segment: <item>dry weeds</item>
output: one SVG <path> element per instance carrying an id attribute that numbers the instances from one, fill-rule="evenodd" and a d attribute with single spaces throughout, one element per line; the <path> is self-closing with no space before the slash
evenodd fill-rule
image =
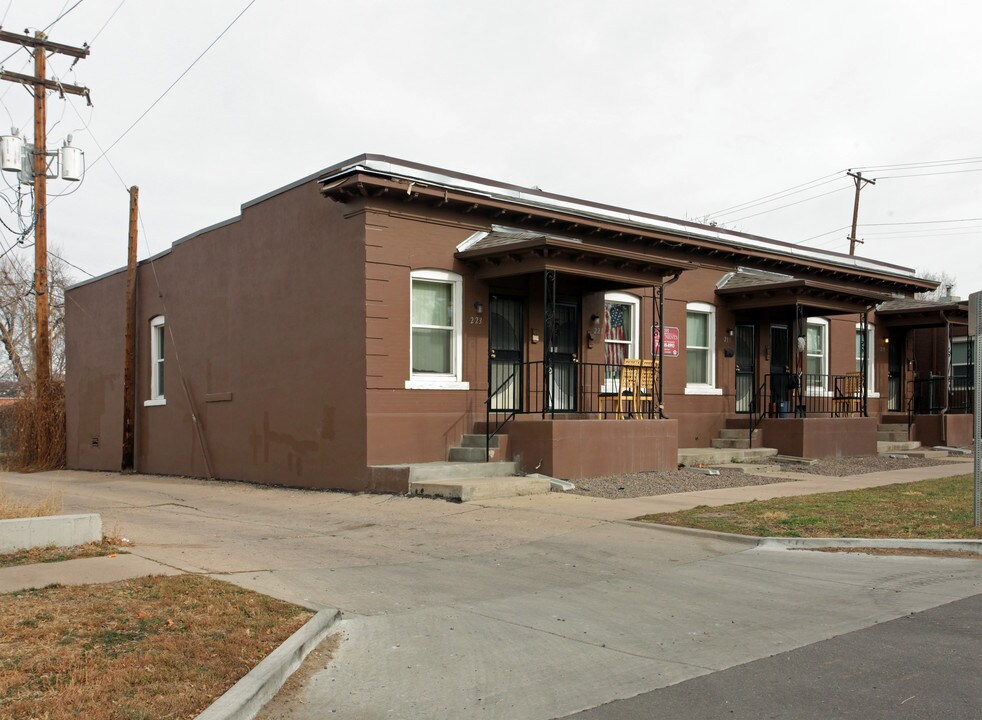
<path id="1" fill-rule="evenodd" d="M 0 568 L 30 564 L 58 562 L 75 559 L 108 556 L 127 552 L 122 548 L 133 546 L 129 542 L 117 537 L 104 537 L 102 541 L 69 547 L 61 547 L 51 546 L 42 548 L 38 547 L 16 551 L 0 555 Z"/>
<path id="2" fill-rule="evenodd" d="M 62 508 L 63 498 L 61 492 L 52 492 L 47 496 L 39 501 L 23 503 L 16 501 L 8 495 L 1 485 L 0 488 L 0 519 L 7 519 L 48 516 L 58 514 Z"/>
<path id="3" fill-rule="evenodd" d="M 13 719 L 44 718 L 58 720 L 83 717 L 89 720 L 137 720 L 153 718 L 190 718 L 198 714 L 308 620 L 312 613 L 302 608 L 202 576 L 151 577 L 100 585 L 47 588 L 0 595 L 0 717 Z"/>

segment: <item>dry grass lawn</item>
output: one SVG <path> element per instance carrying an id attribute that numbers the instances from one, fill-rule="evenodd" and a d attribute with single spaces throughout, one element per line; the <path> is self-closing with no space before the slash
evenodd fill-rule
<path id="1" fill-rule="evenodd" d="M 154 718 L 193 718 L 225 691 L 313 615 L 308 610 L 202 576 L 185 575 L 173 577 L 152 577 L 99 585 L 67 587 L 59 586 L 0 595 L 0 717 L 15 719 L 140 720 Z"/>
<path id="2" fill-rule="evenodd" d="M 970 475 L 848 491 L 779 498 L 715 507 L 702 506 L 683 511 L 642 516 L 637 520 L 754 536 L 799 537 L 919 538 L 924 539 L 982 539 L 982 529 L 973 527 L 973 482 Z"/>
<path id="3" fill-rule="evenodd" d="M 133 547 L 130 543 L 119 538 L 111 537 L 104 537 L 103 541 L 68 547 L 59 547 L 55 546 L 30 548 L 0 555 L 0 568 L 29 564 L 57 562 L 73 559 L 105 556 L 125 552 L 124 547 Z"/>
<path id="4" fill-rule="evenodd" d="M 7 519 L 48 516 L 58 514 L 62 508 L 62 494 L 53 492 L 46 497 L 39 501 L 27 503 L 17 502 L 6 493 L 2 486 L 0 486 L 0 520 Z"/>

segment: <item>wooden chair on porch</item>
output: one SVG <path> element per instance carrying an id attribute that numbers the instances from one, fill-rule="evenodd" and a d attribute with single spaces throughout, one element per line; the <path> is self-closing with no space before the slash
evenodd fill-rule
<path id="1" fill-rule="evenodd" d="M 606 416 L 605 401 L 617 399 L 617 406 L 615 417 L 619 419 L 624 417 L 624 403 L 633 404 L 635 396 L 637 395 L 641 369 L 641 359 L 623 359 L 621 366 L 618 380 L 607 380 L 608 385 L 601 389 L 598 395 L 598 412 Z"/>
<path id="2" fill-rule="evenodd" d="M 861 416 L 862 406 L 863 374 L 858 372 L 842 375 L 835 378 L 833 397 L 833 417 L 854 416 Z"/>
<path id="3" fill-rule="evenodd" d="M 659 360 L 642 360 L 637 391 L 633 399 L 633 403 L 637 408 L 636 418 L 654 417 L 656 399 L 655 390 L 659 375 Z"/>

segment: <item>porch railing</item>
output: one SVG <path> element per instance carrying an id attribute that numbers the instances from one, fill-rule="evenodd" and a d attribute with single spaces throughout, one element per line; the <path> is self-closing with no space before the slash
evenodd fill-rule
<path id="1" fill-rule="evenodd" d="M 823 417 L 867 416 L 867 394 L 864 390 L 865 376 L 854 374 L 810 374 L 779 373 L 765 375 L 763 383 L 757 389 L 751 402 L 750 422 L 751 432 L 766 417 L 778 418 L 801 417 Z"/>
<path id="2" fill-rule="evenodd" d="M 910 381 L 911 389 L 909 400 L 909 407 L 911 415 L 951 413 L 958 414 L 972 412 L 974 391 L 972 378 L 937 376 L 926 377 Z"/>
<path id="3" fill-rule="evenodd" d="M 491 359 L 489 366 L 489 392 L 486 402 L 486 453 L 489 458 L 491 440 L 517 415 L 540 415 L 543 419 L 557 415 L 594 416 L 599 418 L 656 419 L 662 416 L 658 392 L 659 385 L 657 368 L 652 365 L 611 364 L 548 360 L 507 363 Z"/>

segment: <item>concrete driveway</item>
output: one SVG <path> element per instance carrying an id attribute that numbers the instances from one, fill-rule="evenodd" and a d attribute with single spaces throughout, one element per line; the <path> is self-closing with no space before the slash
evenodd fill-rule
<path id="1" fill-rule="evenodd" d="M 14 496 L 38 495 L 54 489 L 64 492 L 66 511 L 101 511 L 106 526 L 136 541 L 138 554 L 186 571 L 207 573 L 310 607 L 339 607 L 345 641 L 335 661 L 315 674 L 295 699 L 270 706 L 269 717 L 424 718 L 555 718 L 786 651 L 977 594 L 982 588 L 981 564 L 974 560 L 870 556 L 752 549 L 744 543 L 634 526 L 606 519 L 594 499 L 566 497 L 559 513 L 554 495 L 503 506 L 459 505 L 424 499 L 286 490 L 174 478 L 63 472 L 26 476 L 5 474 L 0 481 Z"/>

